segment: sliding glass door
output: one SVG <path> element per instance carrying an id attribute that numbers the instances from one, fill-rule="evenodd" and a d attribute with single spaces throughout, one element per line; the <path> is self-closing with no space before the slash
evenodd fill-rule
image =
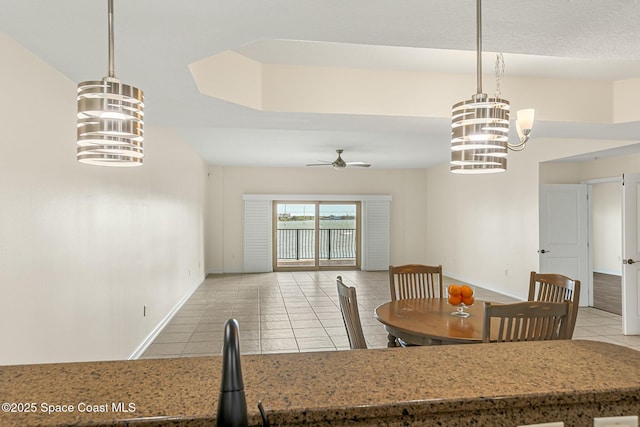
<path id="1" fill-rule="evenodd" d="M 358 231 L 356 218 L 357 208 L 356 204 L 341 204 L 319 203 L 319 234 L 320 240 L 318 261 L 320 267 L 356 266 L 358 243 L 357 239 Z"/>
<path id="2" fill-rule="evenodd" d="M 303 203 L 278 203 L 274 204 L 276 208 L 276 232 L 274 241 L 276 245 L 276 264 L 273 266 L 277 268 L 300 267 L 316 267 L 316 208 L 315 204 Z"/>
<path id="3" fill-rule="evenodd" d="M 274 269 L 278 270 L 293 269 L 323 269 L 360 268 L 360 202 L 290 202 L 280 201 L 274 203 Z"/>

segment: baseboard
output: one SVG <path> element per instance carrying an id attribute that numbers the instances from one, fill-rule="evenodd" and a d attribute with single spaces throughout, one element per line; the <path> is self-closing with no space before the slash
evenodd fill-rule
<path id="1" fill-rule="evenodd" d="M 133 352 L 129 355 L 128 360 L 135 360 L 139 358 L 153 342 L 165 326 L 170 322 L 173 317 L 189 299 L 202 283 L 206 277 L 202 276 L 199 282 L 190 290 L 186 294 L 158 324 L 152 331 Z"/>
<path id="2" fill-rule="evenodd" d="M 267 271 L 263 271 L 247 272 L 240 269 L 221 270 L 217 269 L 211 269 L 213 270 L 208 270 L 206 271 L 207 275 L 211 274 L 212 275 L 233 274 L 249 274 L 272 273 L 274 269 Z"/>
<path id="3" fill-rule="evenodd" d="M 523 299 L 522 296 L 512 294 L 501 289 L 498 290 L 493 287 L 493 285 L 482 283 L 475 280 L 470 280 L 466 278 L 458 276 L 455 276 L 450 273 L 446 271 L 443 271 L 443 275 L 455 280 L 470 284 L 475 285 L 488 290 L 494 292 L 501 294 L 505 296 L 513 298 L 517 300 L 526 301 L 526 298 Z"/>

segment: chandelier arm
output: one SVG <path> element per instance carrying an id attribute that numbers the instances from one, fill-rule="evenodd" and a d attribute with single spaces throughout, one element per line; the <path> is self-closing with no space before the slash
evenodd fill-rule
<path id="1" fill-rule="evenodd" d="M 527 139 L 519 144 L 509 144 L 508 143 L 507 148 L 513 151 L 521 151 L 525 149 L 526 147 L 526 143 L 528 142 L 528 138 L 525 138 Z"/>
<path id="2" fill-rule="evenodd" d="M 115 77 L 114 52 L 114 34 L 113 27 L 114 21 L 113 4 L 113 0 L 108 0 L 108 77 Z"/>

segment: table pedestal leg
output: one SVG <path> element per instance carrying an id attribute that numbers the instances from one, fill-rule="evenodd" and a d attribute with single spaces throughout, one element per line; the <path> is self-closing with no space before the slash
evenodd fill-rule
<path id="1" fill-rule="evenodd" d="M 391 348 L 393 347 L 397 347 L 397 342 L 396 337 L 389 333 L 388 336 L 388 343 L 387 347 Z"/>

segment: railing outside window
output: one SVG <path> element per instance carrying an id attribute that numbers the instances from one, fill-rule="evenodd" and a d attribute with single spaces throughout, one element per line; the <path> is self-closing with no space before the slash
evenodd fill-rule
<path id="1" fill-rule="evenodd" d="M 277 259 L 292 259 L 296 260 L 305 259 L 314 259 L 315 235 L 313 229 L 277 229 Z M 355 239 L 356 233 L 356 229 L 319 229 L 319 259 L 329 260 L 334 259 L 347 259 L 356 257 L 356 243 Z"/>

